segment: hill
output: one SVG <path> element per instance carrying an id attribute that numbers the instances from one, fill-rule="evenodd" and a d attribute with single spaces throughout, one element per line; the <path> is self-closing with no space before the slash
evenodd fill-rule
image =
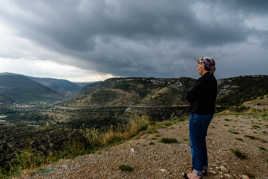
<path id="1" fill-rule="evenodd" d="M 21 75 L 14 74 L 10 73 L 1 73 L 0 76 L 0 102 L 8 104 L 13 103 L 25 103 L 43 101 L 54 101 L 62 98 L 62 95 L 51 89 L 45 86 L 34 81 L 28 77 Z"/>
<path id="2" fill-rule="evenodd" d="M 182 172 L 189 172 L 191 169 L 191 156 L 189 143 L 188 118 L 184 120 L 175 119 L 163 121 L 150 126 L 131 139 L 120 144 L 103 148 L 94 153 L 77 157 L 73 159 L 67 159 L 58 161 L 38 170 L 25 170 L 20 178 L 24 179 L 53 178 L 133 178 L 165 178 L 169 179 L 182 178 Z M 240 178 L 244 179 L 255 178 L 264 179 L 268 177 L 268 152 L 267 130 L 268 122 L 267 117 L 258 114 L 240 113 L 234 114 L 216 114 L 209 127 L 207 140 L 209 164 L 209 170 L 207 179 L 231 178 L 231 179 Z"/>
<path id="3" fill-rule="evenodd" d="M 165 178 L 171 179 L 182 178 L 182 172 L 191 172 L 191 156 L 189 140 L 189 131 L 188 127 L 189 123 L 188 117 L 175 117 L 167 120 L 150 122 L 137 133 L 127 140 L 120 140 L 122 136 L 109 132 L 103 136 L 110 139 L 111 145 L 107 145 L 89 154 L 79 156 L 73 159 L 64 159 L 41 168 L 24 170 L 19 178 L 23 179 L 52 178 L 86 178 L 90 177 L 95 178 Z M 216 113 L 209 127 L 208 132 L 207 141 L 209 165 L 208 176 L 203 178 L 213 179 L 226 178 L 237 179 L 235 178 L 248 179 L 263 179 L 268 178 L 268 140 L 267 136 L 268 120 L 268 108 L 262 108 L 267 106 L 267 95 L 245 102 L 241 105 L 251 104 L 244 111 L 240 112 L 227 110 L 220 113 Z M 257 103 L 260 110 L 254 110 Z M 97 132 L 93 135 L 101 136 Z"/>
<path id="4" fill-rule="evenodd" d="M 223 79 L 218 80 L 219 90 L 218 96 L 217 99 L 217 103 L 219 104 L 228 106 L 229 105 L 241 105 L 243 102 L 255 99 L 262 96 L 266 94 L 268 94 L 268 76 L 266 75 L 255 75 L 253 76 L 242 76 Z"/>
<path id="5" fill-rule="evenodd" d="M 82 89 L 80 95 L 74 100 L 65 103 L 65 105 L 76 106 L 113 106 L 136 105 L 157 106 L 170 105 L 168 106 L 177 105 L 181 105 L 186 103 L 185 95 L 187 89 L 191 86 L 195 79 L 187 78 L 170 79 L 160 78 L 112 78 L 104 81 L 88 85 Z"/>
<path id="6" fill-rule="evenodd" d="M 57 79 L 50 78 L 46 78 L 28 77 L 30 78 L 34 81 L 35 81 L 63 95 L 66 97 L 70 97 L 74 95 L 79 92 L 79 91 L 83 86 L 83 84 L 79 85 L 75 83 L 71 82 L 67 80 Z M 84 85 L 86 85 L 85 83 Z"/>
<path id="7" fill-rule="evenodd" d="M 85 177 L 84 175 L 95 175 L 86 170 L 88 168 L 93 170 L 101 165 L 107 167 L 100 171 L 109 173 L 103 174 L 104 178 L 112 173 L 117 178 L 138 176 L 142 178 L 146 171 L 153 176 L 161 178 L 162 173 L 168 171 L 167 178 L 173 178 L 176 174 L 177 166 L 171 166 L 171 163 L 179 163 L 188 160 L 182 153 L 188 149 L 187 128 L 188 130 L 186 119 L 181 117 L 187 113 L 188 106 L 185 98 L 186 92 L 195 80 L 190 78 L 167 79 L 151 78 L 115 78 L 90 84 L 82 90 L 78 98 L 66 102 L 64 107 L 57 105 L 40 112 L 27 111 L 14 113 L 15 116 L 1 116 L 0 133 L 1 138 L 0 147 L 3 151 L 1 155 L 0 177 L 14 174 L 22 169 L 38 167 L 59 159 L 72 157 L 93 152 L 111 145 L 117 144 L 130 139 L 130 143 L 122 146 L 127 148 L 136 134 L 145 140 L 138 140 L 144 147 L 148 142 L 148 147 L 141 151 L 132 164 L 135 171 L 129 176 L 117 170 L 119 162 L 124 164 L 125 160 L 121 160 L 118 155 L 126 157 L 130 154 L 125 153 L 113 155 L 109 153 L 112 158 L 103 155 L 100 160 L 108 163 L 108 167 L 103 163 L 97 163 L 91 169 L 89 165 L 84 169 L 83 166 L 87 165 L 88 159 L 75 161 L 69 160 L 71 164 L 67 162 L 50 168 L 36 172 L 33 177 L 42 178 L 40 174 L 48 173 L 52 178 L 60 175 L 64 178 Z M 207 142 L 212 146 L 211 153 L 215 150 L 217 154 L 212 160 L 213 165 L 211 178 L 220 178 L 224 175 L 239 178 L 243 174 L 263 178 L 266 167 L 256 168 L 257 163 L 266 166 L 265 152 L 267 148 L 267 108 L 261 108 L 267 104 L 267 76 L 245 76 L 218 80 L 219 86 L 219 95 L 218 102 L 230 109 L 215 115 L 215 124 L 210 127 L 215 131 L 210 135 L 217 140 Z M 156 145 L 155 138 L 161 137 L 157 133 L 163 134 L 163 138 L 170 137 L 175 138 L 181 145 L 175 146 L 179 151 L 171 149 L 170 145 L 162 145 L 160 138 Z M 154 153 L 163 149 L 167 153 L 152 156 L 150 159 L 163 157 L 163 160 L 155 161 L 155 165 L 150 163 L 148 150 Z M 186 170 L 185 166 L 190 167 L 189 163 L 180 164 L 181 171 Z M 251 95 L 258 96 L 254 99 L 246 93 L 250 93 L 249 89 L 255 92 Z M 174 162 L 174 154 L 179 154 L 180 158 Z M 247 156 L 248 160 L 237 161 L 241 157 Z M 113 166 L 107 160 L 118 161 Z M 89 155 L 98 160 L 99 155 Z M 133 144 L 129 151 L 138 146 Z M 96 176 L 103 175 L 96 170 Z M 255 168 L 247 171 L 247 166 Z M 255 147 L 246 145 L 254 143 Z M 239 135 L 234 141 L 234 135 Z M 55 169 L 55 175 L 50 172 Z M 160 169 L 155 167 L 164 165 Z M 170 153 L 169 160 L 166 158 Z M 116 146 L 114 149 L 120 151 Z M 151 173 L 152 169 L 156 173 Z M 72 164 L 76 165 L 74 169 Z"/>
<path id="8" fill-rule="evenodd" d="M 85 86 L 81 91 L 80 95 L 74 100 L 69 101 L 64 105 L 75 106 L 120 106 L 135 105 L 160 106 L 187 105 L 186 96 L 186 92 L 192 85 L 196 79 L 188 78 L 112 78 L 104 81 Z M 217 105 L 227 106 L 240 105 L 244 102 L 258 97 L 268 93 L 268 76 L 262 75 L 256 76 L 244 76 L 222 79 L 218 79 L 218 90 Z"/>

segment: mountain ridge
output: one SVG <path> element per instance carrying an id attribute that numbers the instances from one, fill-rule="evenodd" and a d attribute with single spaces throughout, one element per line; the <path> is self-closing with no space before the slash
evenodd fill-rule
<path id="1" fill-rule="evenodd" d="M 57 92 L 43 85 L 32 80 L 28 77 L 27 76 L 10 73 L 4 73 L 0 75 L 0 92 L 1 102 L 4 103 L 26 103 L 34 101 L 51 101 L 56 100 L 61 98 L 61 95 Z"/>
<path id="2" fill-rule="evenodd" d="M 48 99 L 42 98 L 40 94 L 38 98 L 38 93 L 43 93 L 39 90 L 42 88 L 50 94 L 54 93 L 48 101 L 53 101 L 65 98 L 65 100 L 74 97 L 80 90 L 83 87 L 90 83 L 77 83 L 62 79 L 34 77 L 15 73 L 3 72 L 5 73 L 0 73 L 0 91 L 0 102 L 3 103 L 27 103 L 37 101 L 39 100 L 44 101 Z M 37 88 L 26 91 L 25 92 L 25 88 L 30 88 L 30 86 Z M 13 88 L 15 83 L 17 91 Z M 12 89 L 12 91 L 5 91 L 8 89 Z M 25 85 L 24 83 L 20 80 L 24 80 Z M 24 92 L 20 91 L 24 89 Z M 27 93 L 27 95 L 21 95 Z"/>
<path id="3" fill-rule="evenodd" d="M 111 78 L 104 81 L 85 86 L 81 91 L 77 98 L 67 102 L 63 105 L 72 106 L 86 106 L 88 105 L 93 106 L 136 105 L 157 105 L 161 104 L 166 105 L 188 105 L 186 98 L 187 90 L 192 86 L 196 79 L 186 77 L 176 78 L 155 78 L 128 77 L 124 78 Z M 233 105 L 240 105 L 246 101 L 268 93 L 268 75 L 254 75 L 252 76 L 248 75 L 246 76 L 240 76 L 228 78 L 218 79 L 218 91 L 217 104 L 226 106 Z"/>

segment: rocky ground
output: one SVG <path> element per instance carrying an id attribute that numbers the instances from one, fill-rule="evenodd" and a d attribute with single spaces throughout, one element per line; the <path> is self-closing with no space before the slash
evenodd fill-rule
<path id="1" fill-rule="evenodd" d="M 139 178 L 169 179 L 182 178 L 182 173 L 191 171 L 191 156 L 189 144 L 188 120 L 184 121 L 173 123 L 166 121 L 156 124 L 161 127 L 156 130 L 148 130 L 137 136 L 121 144 L 116 145 L 104 148 L 92 154 L 76 157 L 75 159 L 61 160 L 47 166 L 42 169 L 28 170 L 23 171 L 20 177 L 16 178 L 25 179 L 39 179 L 70 178 L 70 179 L 113 178 Z M 215 116 L 209 128 L 207 140 L 209 163 L 209 173 L 206 179 L 233 178 L 241 178 L 245 179 L 249 178 L 264 179 L 268 179 L 268 119 L 259 115 L 254 115 L 242 114 L 238 115 L 230 114 L 223 114 Z M 161 142 L 161 138 L 175 138 L 178 142 L 169 144 Z M 130 170 L 124 171 L 118 167 L 122 165 L 128 165 Z"/>

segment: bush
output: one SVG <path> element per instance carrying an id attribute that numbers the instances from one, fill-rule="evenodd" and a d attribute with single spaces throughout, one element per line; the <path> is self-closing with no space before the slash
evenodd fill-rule
<path id="1" fill-rule="evenodd" d="M 256 140 L 256 137 L 248 135 L 246 135 L 244 136 L 250 139 L 255 140 Z"/>
<path id="2" fill-rule="evenodd" d="M 236 135 L 240 133 L 238 132 L 229 130 L 230 133 L 235 134 L 236 134 Z"/>
<path id="3" fill-rule="evenodd" d="M 119 168 L 121 171 L 128 171 L 129 172 L 134 170 L 133 167 L 132 167 L 128 165 L 120 165 Z"/>
<path id="4" fill-rule="evenodd" d="M 247 156 L 238 149 L 233 149 L 231 150 L 234 155 L 239 158 L 243 160 L 243 159 L 247 159 Z"/>
<path id="5" fill-rule="evenodd" d="M 173 138 L 162 138 L 160 142 L 168 144 L 171 143 L 178 143 L 177 139 Z"/>
<path id="6" fill-rule="evenodd" d="M 241 138 L 235 138 L 236 140 L 243 141 L 243 139 Z"/>
<path id="7" fill-rule="evenodd" d="M 258 148 L 263 151 L 267 151 L 266 150 L 264 147 L 260 146 Z"/>

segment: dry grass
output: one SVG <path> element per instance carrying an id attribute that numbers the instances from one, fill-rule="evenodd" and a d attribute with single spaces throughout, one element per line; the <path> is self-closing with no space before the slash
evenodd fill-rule
<path id="1" fill-rule="evenodd" d="M 139 132 L 147 129 L 149 125 L 149 117 L 147 116 L 143 116 L 139 117 L 137 116 L 129 122 L 126 126 L 120 128 L 116 128 L 116 129 L 112 127 L 108 129 L 104 132 L 103 131 L 101 132 L 96 129 L 84 129 L 81 131 L 85 137 L 86 137 L 90 144 L 94 146 L 102 146 L 107 145 L 113 143 L 117 143 L 130 138 L 138 134 Z"/>
<path id="2" fill-rule="evenodd" d="M 100 135 L 99 139 L 101 144 L 104 145 L 108 144 L 113 143 L 119 142 L 123 140 L 128 139 L 134 136 L 141 131 L 145 130 L 148 128 L 149 122 L 149 117 L 147 116 L 140 116 L 142 117 L 137 117 L 130 121 L 127 125 L 125 129 L 113 129 L 111 128 L 102 134 Z"/>

